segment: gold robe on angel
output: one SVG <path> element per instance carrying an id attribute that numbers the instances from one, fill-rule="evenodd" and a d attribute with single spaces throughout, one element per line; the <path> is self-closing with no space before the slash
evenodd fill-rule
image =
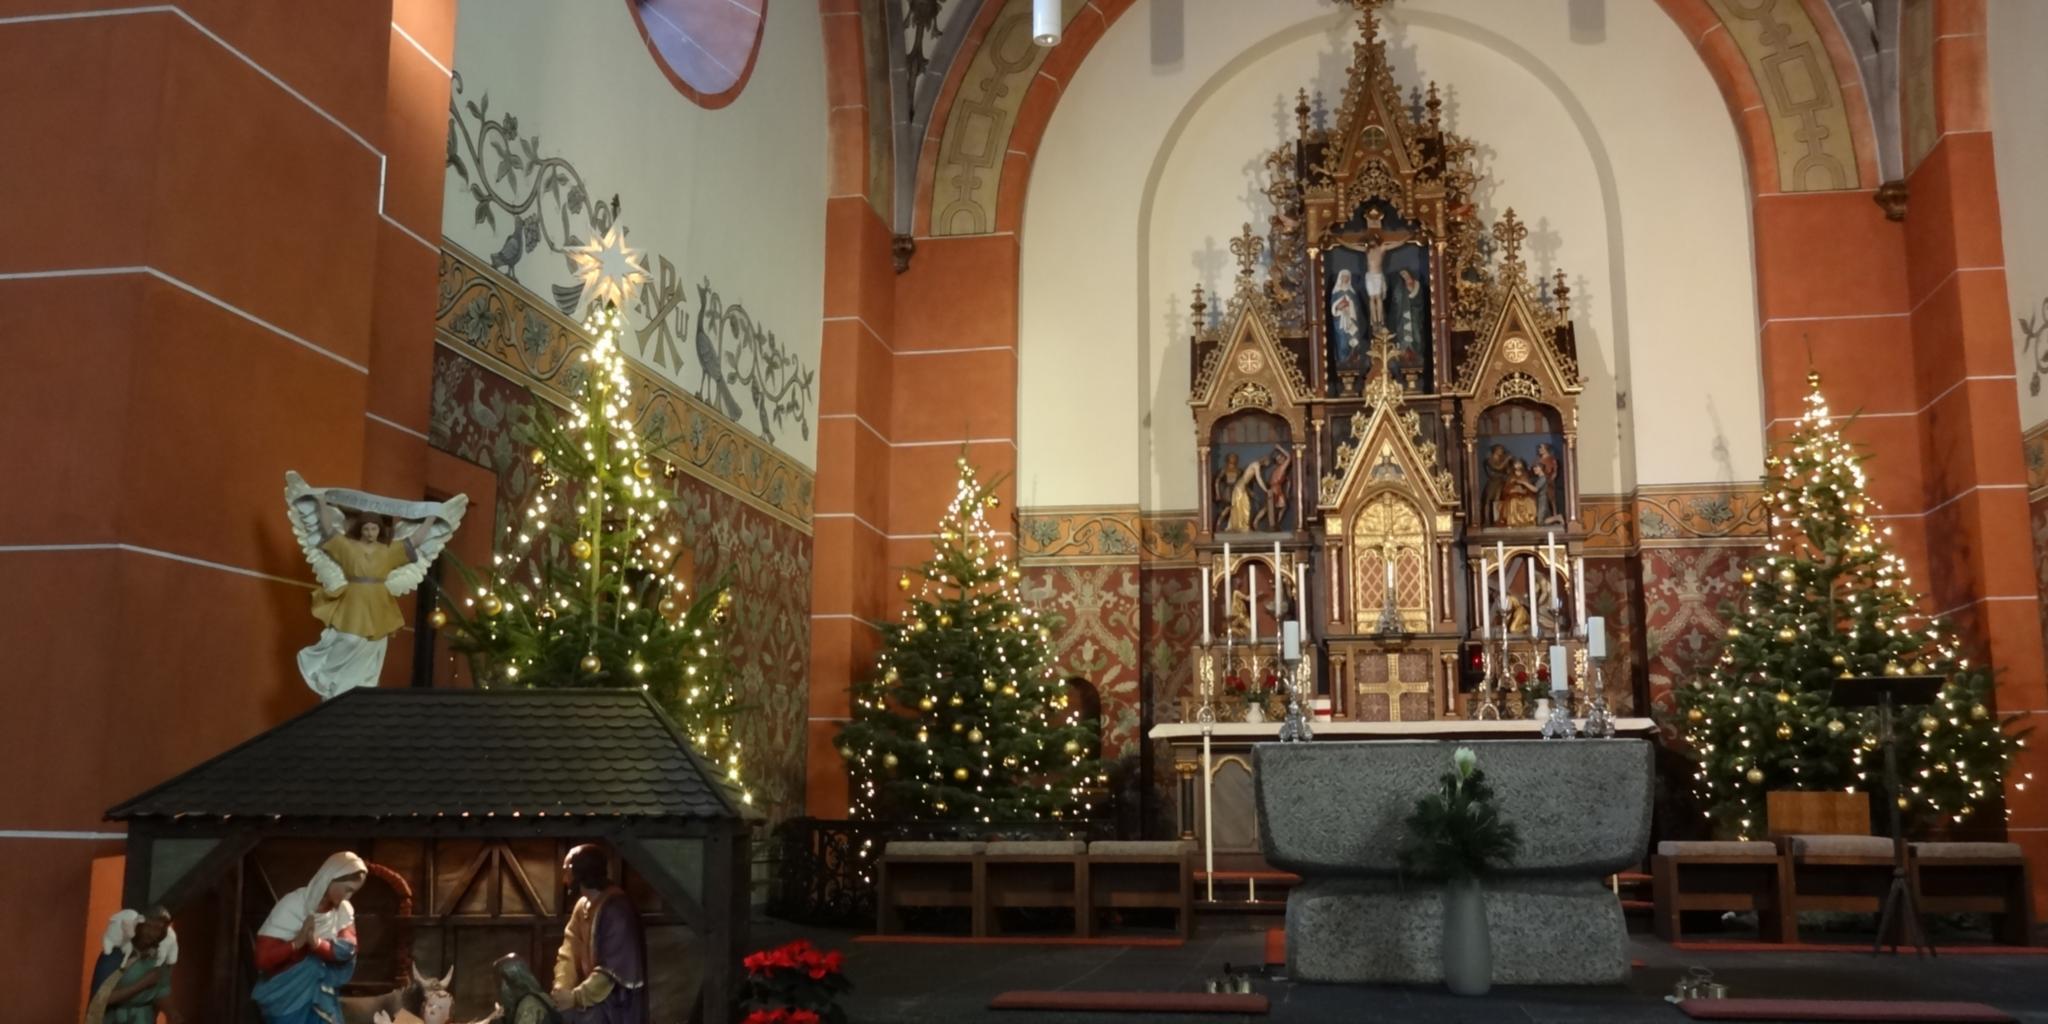
<path id="1" fill-rule="evenodd" d="M 373 640 L 381 639 L 403 628 L 404 620 L 396 599 L 384 583 L 389 574 L 413 561 L 415 552 L 410 542 L 384 543 L 365 543 L 336 534 L 321 545 L 321 549 L 339 565 L 348 582 L 337 594 L 316 588 L 312 596 L 312 614 L 328 626 L 338 631 Z"/>

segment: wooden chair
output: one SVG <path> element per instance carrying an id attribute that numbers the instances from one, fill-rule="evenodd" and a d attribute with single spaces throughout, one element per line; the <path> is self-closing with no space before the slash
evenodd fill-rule
<path id="1" fill-rule="evenodd" d="M 1087 911 L 1089 887 L 1089 860 L 1085 842 L 1077 840 L 1046 840 L 1038 841 L 996 841 L 986 844 L 982 915 L 990 934 L 1000 931 L 999 911 L 1006 909 L 1039 908 L 1064 908 L 1072 913 L 1074 920 L 1073 934 L 1085 938 L 1091 934 L 1091 916 Z"/>
<path id="2" fill-rule="evenodd" d="M 2027 867 L 2018 844 L 1994 842 L 1926 842 L 1910 844 L 1912 879 L 1923 911 L 1928 914 L 1980 913 L 1992 917 L 1993 936 L 2001 943 L 2015 947 L 2032 944 L 2033 920 Z"/>
<path id="3" fill-rule="evenodd" d="M 1193 915 L 1193 867 L 1196 844 L 1191 840 L 1161 841 L 1100 841 L 1089 844 L 1087 860 L 1088 896 L 1082 935 L 1089 934 L 1097 912 L 1144 908 L 1174 910 L 1178 933 L 1184 940 L 1191 935 Z"/>
<path id="4" fill-rule="evenodd" d="M 1796 922 L 1791 913 L 1790 876 L 1783 855 L 1771 842 L 1711 841 L 1695 842 L 1667 841 L 1659 843 L 1652 865 L 1655 935 L 1668 942 L 1681 942 L 1683 913 L 1690 911 L 1754 912 L 1757 916 L 1759 937 L 1766 942 L 1782 942 L 1796 933 Z"/>
<path id="5" fill-rule="evenodd" d="M 900 910 L 907 907 L 952 907 L 969 909 L 972 937 L 987 935 L 985 848 L 983 842 L 890 842 L 877 864 L 877 931 L 881 934 L 896 934 L 902 930 Z"/>

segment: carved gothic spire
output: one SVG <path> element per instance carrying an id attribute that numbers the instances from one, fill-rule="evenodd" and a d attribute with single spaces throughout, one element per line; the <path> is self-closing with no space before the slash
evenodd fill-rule
<path id="1" fill-rule="evenodd" d="M 1239 288 L 1249 287 L 1256 266 L 1264 247 L 1264 240 L 1257 235 L 1247 221 L 1243 226 L 1239 236 L 1231 240 L 1229 246 L 1239 265 Z"/>
<path id="2" fill-rule="evenodd" d="M 1521 223 L 1513 208 L 1509 207 L 1494 227 L 1494 238 L 1502 247 L 1504 273 L 1518 280 L 1522 273 L 1521 247 L 1528 234 L 1527 228 Z"/>

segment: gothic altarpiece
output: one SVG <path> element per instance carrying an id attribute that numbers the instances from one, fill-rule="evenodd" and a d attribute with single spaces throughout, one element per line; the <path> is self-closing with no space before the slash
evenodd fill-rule
<path id="1" fill-rule="evenodd" d="M 1573 650 L 1574 682 L 1584 677 L 1578 422 L 1581 381 L 1564 277 L 1533 281 L 1520 253 L 1527 232 L 1510 208 L 1489 229 L 1475 208 L 1474 144 L 1444 127 L 1435 83 L 1412 106 L 1393 80 L 1369 0 L 1335 124 L 1313 127 L 1306 89 L 1295 108 L 1297 137 L 1266 157 L 1273 214 L 1263 237 L 1247 225 L 1231 246 L 1240 266 L 1233 292 L 1218 310 L 1196 289 L 1190 396 L 1203 482 L 1196 542 L 1206 599 L 1197 691 L 1180 710 L 1192 722 L 1205 704 L 1219 721 L 1278 715 L 1281 674 L 1295 671 L 1336 721 L 1405 722 L 1481 716 L 1526 717 L 1520 683 L 1534 696 L 1544 649 L 1556 642 Z M 1290 619 L 1301 622 L 1302 661 L 1290 670 L 1278 641 Z M 1490 660 L 1503 691 L 1474 690 Z"/>

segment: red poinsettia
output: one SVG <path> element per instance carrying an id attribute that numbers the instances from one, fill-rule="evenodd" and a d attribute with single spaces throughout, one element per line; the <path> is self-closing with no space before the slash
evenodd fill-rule
<path id="1" fill-rule="evenodd" d="M 1233 672 L 1226 676 L 1225 682 L 1226 688 L 1233 692 L 1242 693 L 1247 690 L 1247 684 L 1245 678 L 1240 674 Z"/>
<path id="2" fill-rule="evenodd" d="M 1518 669 L 1514 674 L 1514 679 L 1517 684 L 1525 684 L 1529 681 L 1529 676 L 1526 670 L 1522 670 Z"/>
<path id="3" fill-rule="evenodd" d="M 851 987 L 843 975 L 844 959 L 842 952 L 820 950 L 807 940 L 800 939 L 780 947 L 751 954 L 743 959 L 750 991 L 746 1006 L 750 1011 L 741 1024 L 841 1024 L 845 1014 L 834 1004 L 837 994 Z"/>

